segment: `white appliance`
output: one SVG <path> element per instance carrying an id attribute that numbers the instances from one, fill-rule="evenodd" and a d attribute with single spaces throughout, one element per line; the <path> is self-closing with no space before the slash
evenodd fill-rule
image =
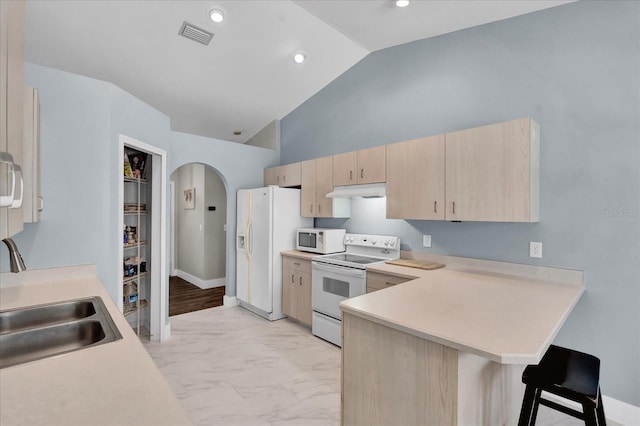
<path id="1" fill-rule="evenodd" d="M 271 321 L 286 317 L 282 312 L 282 262 L 280 252 L 286 250 L 293 250 L 296 246 L 296 232 L 297 228 L 313 226 L 313 218 L 304 218 L 300 216 L 300 190 L 271 186 L 263 188 L 238 190 L 237 195 L 236 262 L 236 287 L 238 304 L 243 307 Z"/>
<path id="2" fill-rule="evenodd" d="M 399 237 L 356 234 L 345 234 L 344 241 L 346 249 L 345 253 L 312 257 L 312 333 L 336 345 L 341 347 L 341 311 L 339 306 L 340 302 L 349 298 L 366 294 L 366 266 L 399 258 L 400 254 L 400 241 Z"/>
<path id="3" fill-rule="evenodd" d="M 336 253 L 345 251 L 344 238 L 347 230 L 343 229 L 310 228 L 297 229 L 296 242 L 296 246 L 297 250 L 315 253 L 324 254 Z"/>

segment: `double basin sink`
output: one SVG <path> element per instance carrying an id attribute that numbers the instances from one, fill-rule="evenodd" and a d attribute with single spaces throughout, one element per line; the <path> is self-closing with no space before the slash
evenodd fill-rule
<path id="1" fill-rule="evenodd" d="M 0 312 L 0 368 L 8 367 L 103 344 L 123 339 L 109 314 L 101 298 L 94 297 L 9 310 Z"/>

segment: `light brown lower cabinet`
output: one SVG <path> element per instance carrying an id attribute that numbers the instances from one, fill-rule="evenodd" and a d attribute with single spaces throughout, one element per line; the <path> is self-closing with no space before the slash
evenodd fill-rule
<path id="1" fill-rule="evenodd" d="M 311 261 L 289 256 L 283 256 L 283 313 L 307 325 L 311 325 L 312 312 L 311 303 Z"/>
<path id="2" fill-rule="evenodd" d="M 367 293 L 391 287 L 395 285 L 409 281 L 416 278 L 411 278 L 394 275 L 368 271 L 367 274 L 367 282 L 366 280 Z"/>
<path id="3" fill-rule="evenodd" d="M 520 405 L 525 391 L 520 379 L 525 366 L 502 364 L 394 329 L 343 311 L 341 424 L 350 426 L 423 425 L 453 426 L 460 425 L 517 425 Z"/>

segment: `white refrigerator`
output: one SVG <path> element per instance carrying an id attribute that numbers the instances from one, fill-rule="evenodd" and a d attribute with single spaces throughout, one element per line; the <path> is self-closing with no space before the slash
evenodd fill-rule
<path id="1" fill-rule="evenodd" d="M 236 264 L 236 288 L 238 304 L 243 307 L 271 321 L 286 317 L 282 312 L 282 260 L 280 251 L 296 249 L 296 229 L 313 226 L 313 219 L 300 217 L 300 190 L 273 186 L 262 188 L 237 190 Z"/>

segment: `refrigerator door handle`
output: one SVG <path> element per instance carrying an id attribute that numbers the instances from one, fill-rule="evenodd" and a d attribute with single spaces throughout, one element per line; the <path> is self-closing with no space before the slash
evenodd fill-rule
<path id="1" fill-rule="evenodd" d="M 252 230 L 252 224 L 249 224 L 248 231 L 248 236 L 249 240 L 248 245 L 249 254 L 252 254 L 253 241 Z"/>

